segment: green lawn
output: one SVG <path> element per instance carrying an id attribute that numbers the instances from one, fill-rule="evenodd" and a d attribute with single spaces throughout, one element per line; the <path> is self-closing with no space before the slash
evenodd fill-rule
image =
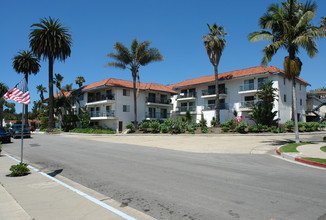
<path id="1" fill-rule="evenodd" d="M 309 144 L 313 144 L 311 143 L 290 143 L 292 144 L 288 144 L 283 146 L 279 149 L 281 152 L 298 152 L 296 148 L 299 146 Z"/>
<path id="2" fill-rule="evenodd" d="M 326 146 L 324 146 L 320 148 L 321 151 L 326 152 Z"/>
<path id="3" fill-rule="evenodd" d="M 303 159 L 307 160 L 321 163 L 326 164 L 326 159 L 316 158 L 303 157 L 302 159 Z"/>

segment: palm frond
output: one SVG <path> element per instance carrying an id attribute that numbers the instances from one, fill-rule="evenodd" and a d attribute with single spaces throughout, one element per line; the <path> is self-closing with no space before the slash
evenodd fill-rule
<path id="1" fill-rule="evenodd" d="M 256 42 L 264 40 L 267 41 L 273 41 L 274 37 L 275 36 L 271 33 L 267 31 L 263 30 L 262 31 L 258 31 L 250 33 L 247 38 L 251 42 Z"/>
<path id="2" fill-rule="evenodd" d="M 126 69 L 126 65 L 124 63 L 110 62 L 106 64 L 105 67 L 113 67 L 117 68 Z"/>

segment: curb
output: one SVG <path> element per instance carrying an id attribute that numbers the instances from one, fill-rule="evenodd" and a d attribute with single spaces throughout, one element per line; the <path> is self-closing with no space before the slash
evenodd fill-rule
<path id="1" fill-rule="evenodd" d="M 295 157 L 290 155 L 286 153 L 281 152 L 280 149 L 279 151 L 280 146 L 276 151 L 277 154 L 286 159 L 288 159 L 303 163 L 314 166 L 323 167 L 321 168 L 326 168 L 326 164 L 321 163 L 317 162 L 304 159 L 303 159 L 299 157 Z"/>

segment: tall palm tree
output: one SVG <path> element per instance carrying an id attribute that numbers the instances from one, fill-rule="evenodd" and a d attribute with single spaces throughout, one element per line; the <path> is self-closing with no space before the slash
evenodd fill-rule
<path id="1" fill-rule="evenodd" d="M 325 32 L 326 30 L 326 17 L 322 17 L 321 19 L 322 19 L 321 23 L 321 27 L 324 28 Z"/>
<path id="2" fill-rule="evenodd" d="M 8 86 L 4 83 L 1 83 L 0 81 L 0 123 L 2 128 L 3 124 L 3 107 L 6 101 L 5 100 L 3 97 L 4 95 L 8 90 Z"/>
<path id="3" fill-rule="evenodd" d="M 60 23 L 59 19 L 54 19 L 50 17 L 48 18 L 40 19 L 40 23 L 36 23 L 30 26 L 33 28 L 29 36 L 30 40 L 30 46 L 33 54 L 39 58 L 43 57 L 44 60 L 48 59 L 49 63 L 49 115 L 48 130 L 51 131 L 55 127 L 54 122 L 54 114 L 53 91 L 53 65 L 55 60 L 64 61 L 70 56 L 71 50 L 72 40 L 69 27 L 64 27 L 62 23 Z"/>
<path id="4" fill-rule="evenodd" d="M 55 75 L 54 82 L 56 86 L 59 91 L 60 93 L 62 89 L 61 87 L 61 84 L 63 80 L 64 77 L 59 73 L 56 73 Z"/>
<path id="5" fill-rule="evenodd" d="M 133 87 L 134 109 L 134 124 L 137 128 L 137 99 L 136 80 L 139 79 L 139 67 L 144 66 L 152 62 L 157 61 L 161 61 L 164 59 L 159 50 L 155 48 L 149 48 L 151 41 L 145 41 L 139 44 L 136 38 L 134 38 L 131 44 L 130 50 L 124 45 L 120 42 L 116 42 L 113 48 L 117 51 L 107 54 L 107 57 L 112 58 L 116 62 L 110 62 L 105 65 L 107 67 L 113 67 L 125 69 L 127 68 L 131 70 L 133 82 Z"/>
<path id="6" fill-rule="evenodd" d="M 325 36 L 325 32 L 322 28 L 313 26 L 312 21 L 316 13 L 317 6 L 315 2 L 309 1 L 303 4 L 295 0 L 288 0 L 279 4 L 273 4 L 269 6 L 267 12 L 259 19 L 259 25 L 262 30 L 251 33 L 248 35 L 248 39 L 252 42 L 256 42 L 262 40 L 272 41 L 272 43 L 266 46 L 263 50 L 264 56 L 262 60 L 262 65 L 267 65 L 280 48 L 284 49 L 288 52 L 288 56 L 284 60 L 284 70 L 287 78 L 292 81 L 293 107 L 295 126 L 295 135 L 296 143 L 300 143 L 298 128 L 297 108 L 296 95 L 296 77 L 298 77 L 300 73 L 302 64 L 300 60 L 297 56 L 300 47 L 306 51 L 309 57 L 313 58 L 318 52 L 316 41 L 318 39 Z"/>
<path id="7" fill-rule="evenodd" d="M 40 93 L 40 98 L 41 100 L 39 101 L 43 102 L 44 98 L 44 93 L 47 93 L 46 87 L 45 87 L 41 84 L 37 86 L 36 85 L 37 93 Z"/>
<path id="8" fill-rule="evenodd" d="M 31 51 L 22 50 L 18 52 L 18 54 L 12 59 L 13 61 L 13 69 L 18 73 L 23 73 L 26 81 L 28 85 L 28 76 L 32 74 L 32 72 L 35 76 L 39 71 L 40 67 L 39 61 L 40 60 L 33 56 L 33 55 Z M 28 105 L 25 105 L 25 117 L 24 119 L 26 128 L 28 125 Z"/>
<path id="9" fill-rule="evenodd" d="M 216 23 L 214 23 L 211 27 L 208 23 L 207 25 L 209 29 L 209 33 L 203 36 L 202 38 L 204 41 L 204 45 L 208 54 L 210 61 L 214 67 L 215 79 L 215 88 L 216 92 L 215 103 L 215 107 L 216 125 L 220 125 L 220 102 L 219 98 L 218 79 L 218 67 L 222 53 L 224 49 L 226 44 L 226 40 L 223 38 L 227 35 L 224 31 L 224 27 L 220 26 Z"/>
<path id="10" fill-rule="evenodd" d="M 79 76 L 77 77 L 76 78 L 75 83 L 77 83 L 75 84 L 79 86 L 80 89 L 82 87 L 84 82 L 85 82 L 85 80 L 83 76 Z"/>

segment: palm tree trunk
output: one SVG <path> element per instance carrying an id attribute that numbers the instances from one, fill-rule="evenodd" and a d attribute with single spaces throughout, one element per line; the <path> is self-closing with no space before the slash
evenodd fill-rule
<path id="1" fill-rule="evenodd" d="M 218 79 L 218 72 L 217 65 L 214 65 L 215 79 L 215 88 L 216 92 L 215 105 L 216 123 L 216 126 L 220 125 L 220 103 L 219 96 Z"/>
<path id="2" fill-rule="evenodd" d="M 298 125 L 297 108 L 296 92 L 296 88 L 295 77 L 293 77 L 292 82 L 293 99 L 292 101 L 293 103 L 294 116 L 295 130 L 295 141 L 296 143 L 300 143 L 299 136 Z"/>
<path id="3" fill-rule="evenodd" d="M 53 57 L 49 57 L 49 117 L 48 126 L 48 130 L 51 131 L 53 130 L 55 126 L 54 121 L 54 105 L 53 88 Z"/>
<path id="4" fill-rule="evenodd" d="M 133 90 L 134 106 L 134 125 L 136 129 L 138 127 L 137 122 L 137 96 L 136 91 L 137 93 L 136 84 L 136 74 L 133 73 Z"/>
<path id="5" fill-rule="evenodd" d="M 25 127 L 29 127 L 28 120 L 28 105 L 25 105 L 25 113 L 24 117 L 25 123 Z M 28 74 L 29 73 L 25 74 L 25 79 L 28 86 Z"/>

